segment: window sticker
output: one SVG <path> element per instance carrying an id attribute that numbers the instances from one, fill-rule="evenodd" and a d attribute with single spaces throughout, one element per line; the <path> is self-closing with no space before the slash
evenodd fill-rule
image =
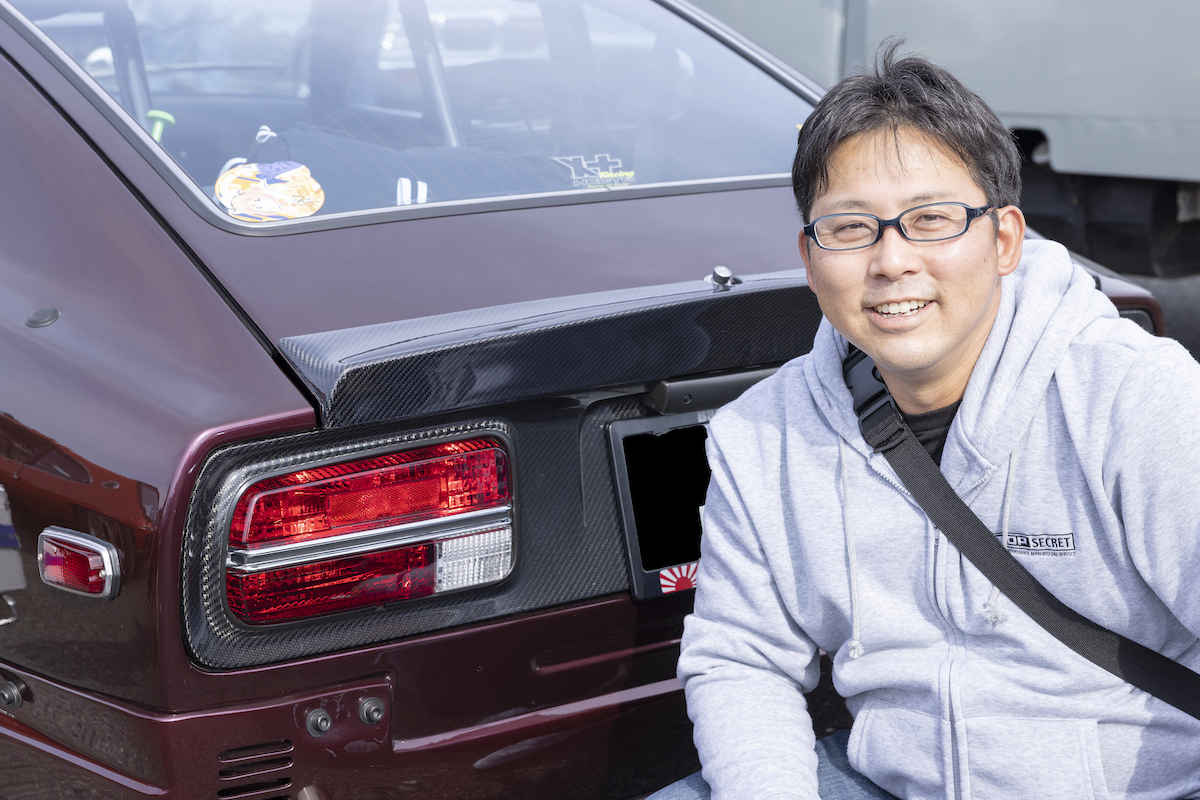
<path id="1" fill-rule="evenodd" d="M 324 204 L 324 191 L 305 165 L 291 161 L 278 161 L 270 163 L 248 163 L 237 165 L 220 176 L 214 188 L 217 198 L 232 217 L 245 221 L 263 222 L 302 218 L 315 214 Z"/>
<path id="2" fill-rule="evenodd" d="M 627 186 L 635 181 L 635 173 L 631 170 L 622 170 L 622 160 L 613 158 L 606 153 L 596 155 L 589 161 L 585 156 L 551 157 L 555 162 L 570 169 L 572 174 L 572 180 L 574 188 L 601 188 Z"/>
<path id="3" fill-rule="evenodd" d="M 408 178 L 403 177 L 398 179 L 397 184 L 397 200 L 396 205 L 410 205 L 414 203 L 414 181 Z M 415 204 L 423 204 L 427 202 L 428 194 L 428 185 L 423 181 L 415 181 Z"/>

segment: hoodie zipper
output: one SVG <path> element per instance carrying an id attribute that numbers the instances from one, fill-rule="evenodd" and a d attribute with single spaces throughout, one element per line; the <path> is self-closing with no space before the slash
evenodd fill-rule
<path id="1" fill-rule="evenodd" d="M 951 736 L 952 780 L 955 800 L 961 800 L 960 760 L 953 695 L 948 689 L 948 712 Z M 944 535 L 935 527 L 933 562 L 933 604 L 950 639 L 955 639 L 954 627 L 942 612 L 939 602 L 940 593 L 938 583 L 940 575 L 939 569 L 940 541 Z M 910 492 L 901 482 L 897 482 L 886 469 L 881 469 L 874 458 L 869 457 L 868 462 L 877 473 L 915 503 Z M 951 673 L 948 684 L 954 682 L 954 656 L 950 655 Z M 968 488 L 968 492 L 985 482 L 988 476 L 986 473 L 980 480 Z M 951 641 L 950 646 L 955 649 L 958 645 Z"/>
<path id="2" fill-rule="evenodd" d="M 951 743 L 951 758 L 953 797 L 957 800 L 961 800 L 961 784 L 959 744 L 957 738 L 957 724 L 952 686 L 955 680 L 956 666 L 953 651 L 959 645 L 954 641 L 957 637 L 950 622 L 942 612 L 939 602 L 939 582 L 942 574 L 939 570 L 941 550 L 940 544 L 943 534 L 935 527 L 933 563 L 934 567 L 933 585 L 934 605 L 948 635 L 952 652 L 949 658 L 949 676 L 947 680 L 947 703 Z"/>
<path id="3" fill-rule="evenodd" d="M 959 800 L 961 797 L 960 763 L 957 736 L 956 715 L 955 717 L 953 696 L 951 695 L 949 699 L 949 721 L 951 729 L 952 771 L 952 777 L 954 792 L 954 797 Z M 953 664 L 951 671 L 953 675 Z"/>
<path id="4" fill-rule="evenodd" d="M 960 757 L 960 750 L 958 741 L 954 699 L 953 691 L 948 696 L 948 712 L 951 734 L 952 775 L 954 791 L 954 798 L 958 800 L 962 799 L 962 791 Z M 965 488 L 964 495 L 970 497 L 974 491 L 985 483 L 993 474 L 994 470 L 988 468 L 981 477 L 973 484 Z M 960 632 L 949 620 L 945 615 L 941 615 L 952 637 L 957 640 Z M 944 534 L 935 528 L 937 534 L 935 538 L 935 580 L 937 577 L 937 556 L 940 542 Z M 950 679 L 947 684 L 953 684 L 955 680 L 956 667 L 955 660 L 951 657 Z M 939 586 L 936 581 L 934 585 L 935 603 Z M 954 648 L 959 647 L 955 641 Z M 941 610 L 939 606 L 939 615 Z"/>

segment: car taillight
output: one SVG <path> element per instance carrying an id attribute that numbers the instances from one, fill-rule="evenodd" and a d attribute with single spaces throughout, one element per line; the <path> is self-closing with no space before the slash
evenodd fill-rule
<path id="1" fill-rule="evenodd" d="M 96 537 L 54 526 L 46 528 L 39 536 L 38 547 L 39 572 L 44 583 L 72 593 L 103 599 L 115 597 L 119 589 L 119 559 L 115 546 Z"/>
<path id="2" fill-rule="evenodd" d="M 291 621 L 496 582 L 507 576 L 512 566 L 511 494 L 507 455 L 498 442 L 488 437 L 426 446 L 398 453 L 301 470 L 260 480 L 246 490 L 236 504 L 230 529 L 226 581 L 228 605 L 233 615 L 249 625 Z"/>

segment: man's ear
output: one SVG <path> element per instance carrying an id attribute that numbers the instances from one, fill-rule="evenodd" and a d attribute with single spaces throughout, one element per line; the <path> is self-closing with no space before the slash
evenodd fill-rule
<path id="1" fill-rule="evenodd" d="M 996 239 L 996 244 L 998 255 L 999 275 L 1004 276 L 1011 274 L 1016 268 L 1020 262 L 1026 226 L 1023 214 L 1017 206 L 1007 206 L 996 210 L 998 217 Z"/>
<path id="2" fill-rule="evenodd" d="M 806 269 L 806 276 L 809 287 L 813 287 L 813 282 L 810 259 L 811 251 L 810 252 L 811 242 L 802 229 L 798 238 L 798 245 L 801 257 Z"/>

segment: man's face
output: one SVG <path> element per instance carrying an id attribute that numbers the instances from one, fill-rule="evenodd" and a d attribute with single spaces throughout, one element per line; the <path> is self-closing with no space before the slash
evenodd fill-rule
<path id="1" fill-rule="evenodd" d="M 838 252 L 823 250 L 801 233 L 799 243 L 809 282 L 827 319 L 842 335 L 873 358 L 902 408 L 911 413 L 939 408 L 959 400 L 996 316 L 1000 298 L 1000 276 L 1010 274 L 1019 263 L 1024 224 L 1019 210 L 1010 206 L 1000 211 L 999 236 L 991 218 L 976 219 L 964 236 L 946 241 L 916 243 L 905 240 L 895 228 L 885 229 L 882 239 L 869 248 Z M 813 204 L 811 219 L 828 214 L 862 212 L 888 220 L 915 206 L 942 201 L 961 202 L 973 207 L 986 205 L 986 196 L 957 156 L 916 131 L 902 128 L 895 138 L 888 132 L 853 137 L 836 149 L 828 165 L 829 185 Z M 899 304 L 900 314 L 889 311 L 888 304 Z"/>

